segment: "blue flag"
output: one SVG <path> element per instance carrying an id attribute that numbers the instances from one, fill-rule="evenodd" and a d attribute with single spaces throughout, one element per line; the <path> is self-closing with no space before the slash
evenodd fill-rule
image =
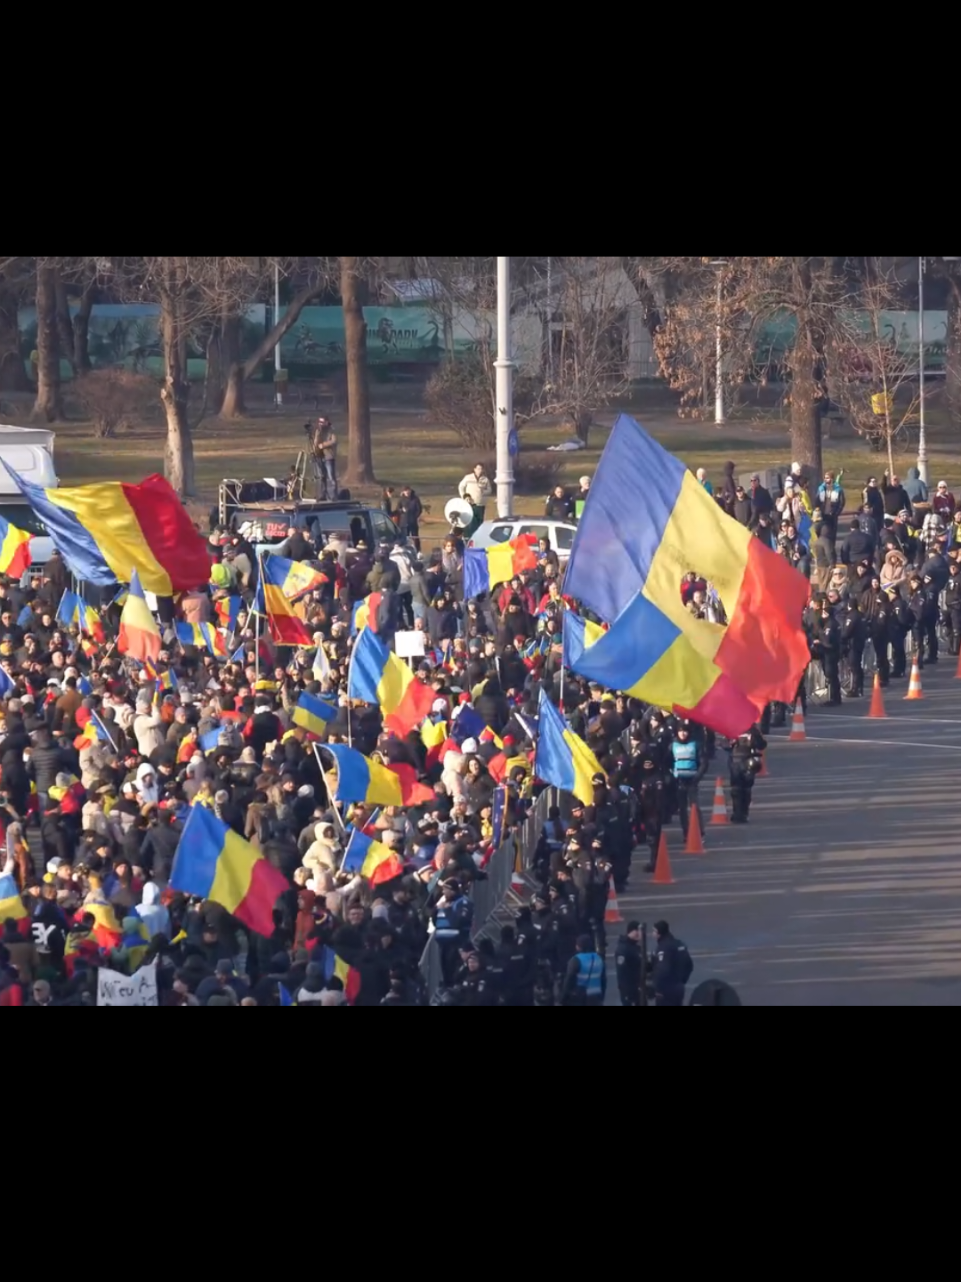
<path id="1" fill-rule="evenodd" d="M 281 1007 L 291 1007 L 295 1005 L 292 997 L 288 989 L 282 984 L 278 982 L 279 1003 Z"/>
<path id="2" fill-rule="evenodd" d="M 205 754 L 210 751 L 217 748 L 219 744 L 220 731 L 220 727 L 217 727 L 198 738 L 202 750 Z"/>
<path id="3" fill-rule="evenodd" d="M 24 627 L 30 624 L 33 618 L 33 613 L 30 606 L 25 605 L 20 612 L 17 619 L 17 626 Z"/>
<path id="4" fill-rule="evenodd" d="M 5 698 L 16 689 L 15 683 L 2 667 L 0 667 L 0 697 Z"/>
<path id="5" fill-rule="evenodd" d="M 230 657 L 230 662 L 243 664 L 245 656 L 245 645 L 242 643 Z"/>
<path id="6" fill-rule="evenodd" d="M 81 694 L 85 696 L 88 696 L 92 694 L 92 685 L 90 681 L 85 675 L 81 675 L 78 680 L 78 689 Z"/>

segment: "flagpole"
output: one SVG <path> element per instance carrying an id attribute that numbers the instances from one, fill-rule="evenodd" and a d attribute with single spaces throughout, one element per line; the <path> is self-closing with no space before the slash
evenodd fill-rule
<path id="1" fill-rule="evenodd" d="M 320 745 L 315 743 L 313 746 L 315 756 L 328 796 L 328 800 L 335 816 L 341 828 L 343 835 L 346 836 L 346 826 L 337 808 L 336 799 L 328 781 L 328 775 L 324 767 L 320 754 Z"/>

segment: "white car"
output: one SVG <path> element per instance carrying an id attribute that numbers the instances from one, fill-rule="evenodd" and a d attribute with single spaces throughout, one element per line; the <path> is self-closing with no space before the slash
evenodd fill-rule
<path id="1" fill-rule="evenodd" d="M 466 547 L 484 549 L 505 543 L 524 535 L 532 535 L 539 539 L 549 538 L 551 548 L 555 551 L 561 564 L 568 562 L 577 527 L 569 523 L 547 519 L 516 518 L 484 522 L 467 541 Z"/>

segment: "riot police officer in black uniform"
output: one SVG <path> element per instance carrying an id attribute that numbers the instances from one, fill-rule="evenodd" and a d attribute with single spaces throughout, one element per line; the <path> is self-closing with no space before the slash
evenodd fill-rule
<path id="1" fill-rule="evenodd" d="M 835 706 L 840 705 L 841 697 L 839 664 L 841 639 L 839 626 L 828 603 L 824 602 L 814 630 L 814 645 L 815 657 L 821 662 L 829 692 L 828 704 Z"/>
<path id="2" fill-rule="evenodd" d="M 748 823 L 754 781 L 762 765 L 761 754 L 768 744 L 756 725 L 731 742 L 728 750 L 730 754 L 730 781 L 732 804 L 731 823 Z"/>
<path id="3" fill-rule="evenodd" d="M 944 595 L 944 617 L 949 636 L 949 653 L 956 658 L 961 650 L 961 566 L 955 559 L 949 563 L 949 576 Z"/>

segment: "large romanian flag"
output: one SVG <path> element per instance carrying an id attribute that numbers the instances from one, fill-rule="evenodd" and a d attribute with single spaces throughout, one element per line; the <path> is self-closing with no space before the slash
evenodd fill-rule
<path id="1" fill-rule="evenodd" d="M 466 549 L 464 557 L 464 594 L 467 599 L 486 593 L 500 583 L 508 582 L 520 572 L 536 568 L 537 562 L 536 554 L 527 536 L 522 536 L 505 544 L 486 549 Z"/>
<path id="2" fill-rule="evenodd" d="M 307 646 L 312 644 L 312 634 L 303 621 L 293 613 L 286 590 L 290 574 L 289 567 L 299 564 L 281 557 L 269 556 L 261 562 L 260 584 L 257 601 L 259 611 L 267 616 L 271 639 L 278 644 L 297 646 Z"/>
<path id="3" fill-rule="evenodd" d="M 179 842 L 169 881 L 169 888 L 217 903 L 256 933 L 269 937 L 273 931 L 273 909 L 278 898 L 289 887 L 286 878 L 249 843 L 233 831 L 206 807 L 197 805 L 192 808 Z"/>
<path id="4" fill-rule="evenodd" d="M 415 729 L 429 714 L 435 697 L 432 689 L 416 678 L 407 665 L 385 646 L 370 628 L 365 628 L 360 634 L 354 646 L 348 678 L 348 696 L 381 706 L 385 726 L 402 738 Z"/>
<path id="5" fill-rule="evenodd" d="M 292 560 L 282 557 L 268 554 L 264 563 L 270 566 L 272 582 L 280 586 L 288 600 L 295 600 L 309 591 L 313 590 L 328 582 L 327 576 L 307 563 Z"/>
<path id="6" fill-rule="evenodd" d="M 621 414 L 615 424 L 591 484 L 565 576 L 565 594 L 571 595 L 612 625 L 609 634 L 586 652 L 609 650 L 619 630 L 634 640 L 657 627 L 658 643 L 646 636 L 647 657 L 654 665 L 668 660 L 678 673 L 685 670 L 692 649 L 704 657 L 758 708 L 771 700 L 792 703 L 810 655 L 801 620 L 809 592 L 809 582 L 784 559 L 726 514 L 680 460 L 669 454 L 630 417 Z M 694 570 L 714 585 L 729 621 L 726 627 L 693 619 L 681 601 L 680 584 L 684 573 Z M 717 689 L 704 689 L 702 699 L 718 699 Z M 710 724 L 697 708 L 688 705 L 692 716 Z M 638 593 L 655 611 L 636 603 Z M 662 701 L 668 706 L 682 702 L 675 698 Z"/>
<path id="7" fill-rule="evenodd" d="M 119 653 L 125 653 L 142 662 L 156 660 L 162 647 L 161 633 L 147 604 L 137 571 L 133 569 L 131 576 L 129 591 L 121 614 L 117 646 Z"/>
<path id="8" fill-rule="evenodd" d="M 158 475 L 150 476 L 139 485 L 111 482 L 71 488 L 47 489 L 29 483 L 5 464 L 7 470 L 44 524 L 71 571 L 81 581 L 103 585 L 129 581 L 131 566 L 137 570 L 144 589 L 164 597 L 208 583 L 211 563 L 205 542 L 195 529 L 184 506 L 166 480 Z"/>
<path id="9" fill-rule="evenodd" d="M 19 579 L 31 563 L 30 537 L 29 533 L 13 525 L 4 518 L 0 516 L 0 574 Z"/>

